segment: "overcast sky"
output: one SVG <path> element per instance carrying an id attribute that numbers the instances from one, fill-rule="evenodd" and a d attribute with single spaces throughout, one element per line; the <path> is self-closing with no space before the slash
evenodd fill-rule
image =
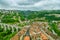
<path id="1" fill-rule="evenodd" d="M 16 9 L 21 10 L 51 10 L 56 9 L 54 10 L 60 9 L 60 0 L 0 0 L 0 9 L 14 9 L 18 10 Z"/>

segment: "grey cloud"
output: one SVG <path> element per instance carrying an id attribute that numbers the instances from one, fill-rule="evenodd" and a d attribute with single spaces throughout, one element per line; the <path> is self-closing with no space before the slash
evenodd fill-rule
<path id="1" fill-rule="evenodd" d="M 0 5 L 6 6 L 9 5 L 8 3 L 3 0 L 0 0 Z"/>
<path id="2" fill-rule="evenodd" d="M 25 1 L 21 1 L 20 3 L 20 1 L 16 4 L 21 5 L 31 5 L 39 1 L 42 1 L 40 0 L 29 0 Z"/>
<path id="3" fill-rule="evenodd" d="M 0 0 L 0 9 L 14 9 L 27 10 L 46 10 L 53 9 L 51 10 L 56 9 L 60 9 L 60 1 L 59 3 L 60 0 Z M 37 5 L 37 3 L 38 3 L 38 4 Z"/>

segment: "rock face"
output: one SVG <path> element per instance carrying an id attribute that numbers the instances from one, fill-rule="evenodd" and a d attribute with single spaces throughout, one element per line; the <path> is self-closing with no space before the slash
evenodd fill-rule
<path id="1" fill-rule="evenodd" d="M 42 24 L 40 27 L 39 23 L 34 23 L 30 25 L 29 28 L 29 32 L 31 39 L 32 40 L 49 40 L 48 35 L 47 37 L 46 33 L 43 33 L 46 31 L 42 32 L 41 30 L 43 26 Z M 24 27 L 21 31 L 18 32 L 15 36 L 10 39 L 13 40 L 23 40 L 21 39 L 26 40 L 30 40 L 28 36 L 25 36 L 25 39 L 23 39 L 23 35 L 25 34 L 28 29 L 28 27 Z"/>

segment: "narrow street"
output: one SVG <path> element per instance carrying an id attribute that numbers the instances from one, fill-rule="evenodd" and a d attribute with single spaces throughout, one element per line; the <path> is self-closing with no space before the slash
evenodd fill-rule
<path id="1" fill-rule="evenodd" d="M 12 36 L 11 40 L 22 40 L 24 35 L 27 35 L 26 34 L 26 32 L 28 28 L 29 28 L 29 34 L 30 36 L 25 36 L 24 39 L 25 40 L 31 40 L 31 39 L 34 40 L 54 40 L 51 36 L 44 32 L 44 31 L 39 24 L 34 23 L 31 25 L 29 25 L 29 27 L 25 27 L 13 37 Z M 30 39 L 29 37 L 30 37 L 32 38 Z"/>

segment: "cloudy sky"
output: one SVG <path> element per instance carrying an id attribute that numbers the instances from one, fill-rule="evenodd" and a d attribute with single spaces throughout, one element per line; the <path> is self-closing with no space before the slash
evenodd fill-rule
<path id="1" fill-rule="evenodd" d="M 21 10 L 51 10 L 56 9 L 54 10 L 60 9 L 60 0 L 0 0 L 0 9 L 8 9 L 6 10 L 11 9 L 15 9 L 18 10 L 16 9 Z"/>

